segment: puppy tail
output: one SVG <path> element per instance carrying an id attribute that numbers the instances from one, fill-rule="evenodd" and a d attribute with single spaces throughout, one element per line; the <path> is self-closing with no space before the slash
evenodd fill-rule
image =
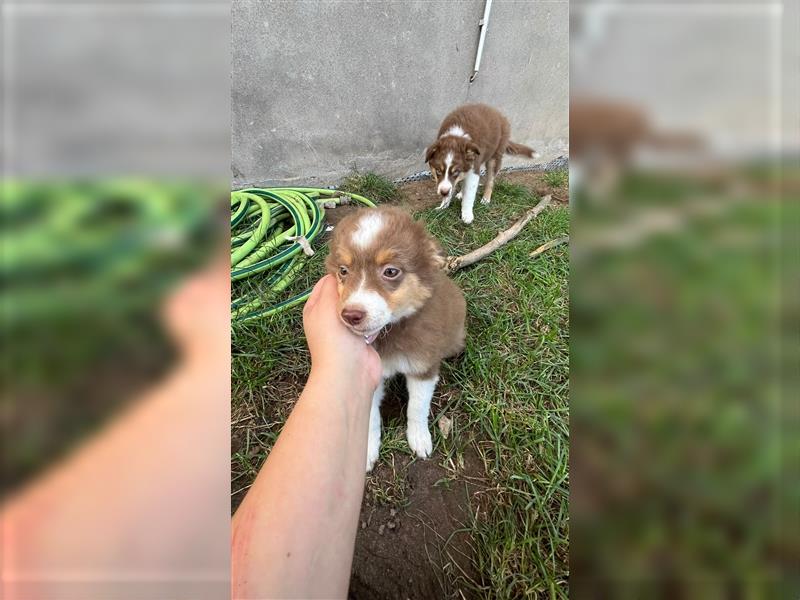
<path id="1" fill-rule="evenodd" d="M 520 144 L 512 142 L 508 142 L 505 152 L 507 154 L 524 156 L 535 159 L 540 157 L 539 153 L 533 149 L 527 146 Z"/>

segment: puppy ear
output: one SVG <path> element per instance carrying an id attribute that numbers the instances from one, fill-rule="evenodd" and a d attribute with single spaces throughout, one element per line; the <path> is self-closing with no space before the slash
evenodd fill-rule
<path id="1" fill-rule="evenodd" d="M 480 155 L 480 150 L 478 146 L 474 143 L 468 142 L 466 147 L 466 151 L 465 155 L 468 160 L 473 160 Z"/>
<path id="2" fill-rule="evenodd" d="M 437 150 L 438 148 L 438 144 L 439 143 L 435 142 L 433 144 L 426 149 L 425 157 L 425 161 L 426 163 L 430 162 L 430 161 Z"/>

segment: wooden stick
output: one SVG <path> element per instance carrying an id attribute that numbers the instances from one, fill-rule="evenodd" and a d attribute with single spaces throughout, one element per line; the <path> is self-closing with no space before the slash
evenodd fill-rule
<path id="1" fill-rule="evenodd" d="M 569 242 L 569 236 L 565 236 L 550 241 L 536 248 L 529 256 L 533 258 L 558 245 Z"/>
<path id="2" fill-rule="evenodd" d="M 465 255 L 461 256 L 451 256 L 446 259 L 445 268 L 447 272 L 451 273 L 459 269 L 470 265 L 484 258 L 517 236 L 525 226 L 530 221 L 540 213 L 550 204 L 552 197 L 550 194 L 542 198 L 540 202 L 509 228 L 497 235 L 492 241 Z"/>

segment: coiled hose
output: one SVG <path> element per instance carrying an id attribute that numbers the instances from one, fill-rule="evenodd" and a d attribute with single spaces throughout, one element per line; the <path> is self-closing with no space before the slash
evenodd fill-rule
<path id="1" fill-rule="evenodd" d="M 231 192 L 231 276 L 232 282 L 262 274 L 269 274 L 264 282 L 256 285 L 257 291 L 247 291 L 231 302 L 232 320 L 239 322 L 248 321 L 277 314 L 305 301 L 311 293 L 310 289 L 279 301 L 277 296 L 289 286 L 306 264 L 311 245 L 324 229 L 324 209 L 354 201 L 369 207 L 375 206 L 371 200 L 359 195 L 323 188 L 293 187 L 289 188 L 251 188 Z"/>
<path id="2" fill-rule="evenodd" d="M 92 319 L 97 323 L 106 322 L 111 315 L 130 315 L 135 309 L 148 308 L 191 268 L 196 268 L 209 246 L 216 189 L 202 184 L 131 179 L 110 179 L 87 181 L 41 181 L 7 180 L 0 190 L 0 237 L 3 241 L 0 265 L 0 298 L 3 308 L 3 325 L 46 330 L 58 323 Z"/>

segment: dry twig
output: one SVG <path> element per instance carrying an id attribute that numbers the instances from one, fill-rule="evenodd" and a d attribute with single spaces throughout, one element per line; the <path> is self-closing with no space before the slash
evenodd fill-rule
<path id="1" fill-rule="evenodd" d="M 484 258 L 508 242 L 516 237 L 525 226 L 530 221 L 540 213 L 550 204 L 552 197 L 550 194 L 542 198 L 540 202 L 509 228 L 497 235 L 492 241 L 465 255 L 461 256 L 451 256 L 446 259 L 445 270 L 451 273 L 459 269 L 472 264 Z"/>
<path id="2" fill-rule="evenodd" d="M 533 258 L 556 246 L 569 242 L 569 236 L 565 236 L 563 237 L 554 239 L 536 248 L 529 256 Z"/>

